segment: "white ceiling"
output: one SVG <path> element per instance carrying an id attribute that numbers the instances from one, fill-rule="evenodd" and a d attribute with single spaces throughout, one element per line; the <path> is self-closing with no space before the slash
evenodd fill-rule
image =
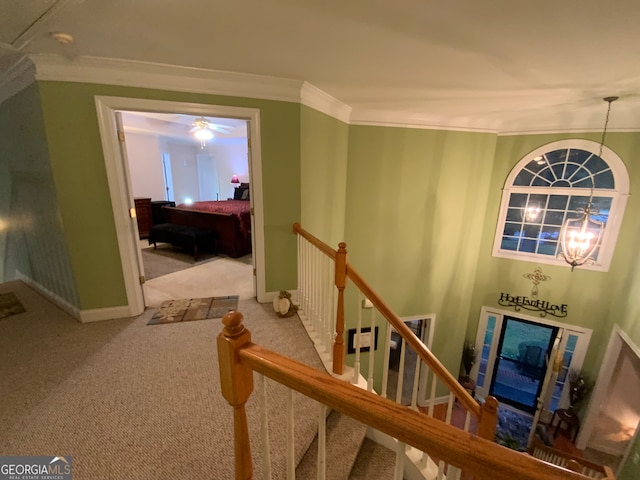
<path id="1" fill-rule="evenodd" d="M 533 2 L 506 0 L 313 0 L 182 0 L 178 2 L 151 0 L 0 0 L 0 40 L 26 53 L 62 54 L 71 59 L 86 56 L 124 59 L 264 75 L 307 81 L 352 108 L 352 119 L 396 118 L 403 123 L 475 124 L 508 131 L 516 125 L 532 129 L 602 128 L 606 109 L 605 96 L 616 95 L 621 99 L 612 105 L 610 129 L 640 129 L 640 0 L 540 0 Z M 47 35 L 54 30 L 73 34 L 75 43 L 63 47 Z M 9 47 L 0 50 L 0 57 L 8 55 Z"/>

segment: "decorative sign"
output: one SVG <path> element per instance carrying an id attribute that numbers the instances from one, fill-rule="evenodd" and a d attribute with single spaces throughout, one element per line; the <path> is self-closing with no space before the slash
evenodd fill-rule
<path id="1" fill-rule="evenodd" d="M 527 310 L 540 312 L 540 316 L 543 317 L 550 315 L 557 317 L 567 317 L 567 305 L 563 304 L 559 305 L 551 304 L 547 301 L 535 299 L 531 299 L 525 296 L 516 296 L 506 293 L 502 293 L 498 302 L 502 306 L 513 306 L 515 311 L 519 311 L 523 308 Z"/>
<path id="2" fill-rule="evenodd" d="M 551 279 L 551 277 L 542 273 L 542 269 L 539 266 L 534 269 L 533 273 L 524 274 L 523 276 L 528 279 L 532 281 L 533 285 L 531 292 L 532 297 L 537 300 L 538 294 L 538 286 L 542 281 L 546 281 Z"/>

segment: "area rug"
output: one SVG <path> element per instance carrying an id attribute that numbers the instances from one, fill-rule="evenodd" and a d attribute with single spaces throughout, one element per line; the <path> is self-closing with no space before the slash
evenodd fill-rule
<path id="1" fill-rule="evenodd" d="M 498 423 L 496 429 L 496 441 L 501 444 L 510 448 L 523 451 L 527 449 L 529 435 L 532 427 L 533 419 L 532 415 L 517 410 L 513 410 L 509 408 L 504 407 L 499 409 Z"/>
<path id="2" fill-rule="evenodd" d="M 233 296 L 214 297 L 172 300 L 165 301 L 161 304 L 160 308 L 153 316 L 147 325 L 153 325 L 182 322 L 218 318 L 222 318 L 228 311 L 237 309 L 239 296 L 235 295 Z"/>
<path id="3" fill-rule="evenodd" d="M 13 292 L 7 292 L 9 293 L 0 294 L 0 319 L 1 319 L 17 314 L 25 312 L 26 310 L 15 295 Z"/>

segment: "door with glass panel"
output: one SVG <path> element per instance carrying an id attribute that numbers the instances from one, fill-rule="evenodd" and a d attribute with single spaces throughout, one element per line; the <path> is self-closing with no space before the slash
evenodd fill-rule
<path id="1" fill-rule="evenodd" d="M 542 399 L 543 414 L 545 421 L 556 409 L 568 406 L 568 391 L 565 387 L 569 371 L 581 369 L 591 335 L 591 330 L 547 319 L 518 314 L 514 315 L 509 312 L 483 307 L 480 318 L 475 350 L 481 353 L 476 362 L 475 372 L 478 395 L 482 397 L 493 395 L 501 402 L 531 413 L 535 411 L 546 370 L 553 362 L 550 356 L 554 340 L 559 337 L 557 351 L 561 358 L 558 371 L 551 372 L 550 387 Z"/>
<path id="2" fill-rule="evenodd" d="M 534 413 L 541 392 L 549 358 L 554 341 L 558 333 L 558 327 L 541 324 L 509 316 L 504 316 L 498 342 L 498 346 L 488 393 L 495 397 L 499 402 L 508 404 L 529 413 Z"/>

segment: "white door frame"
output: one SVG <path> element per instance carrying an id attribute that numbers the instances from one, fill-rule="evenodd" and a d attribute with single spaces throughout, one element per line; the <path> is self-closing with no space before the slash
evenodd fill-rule
<path id="1" fill-rule="evenodd" d="M 253 209 L 252 222 L 252 258 L 255 274 L 256 295 L 259 302 L 267 302 L 265 275 L 264 228 L 260 126 L 260 109 L 133 98 L 121 97 L 95 96 L 95 102 L 113 211 L 130 316 L 136 316 L 143 312 L 145 308 L 142 289 L 139 278 L 142 274 L 135 260 L 138 246 L 134 241 L 135 227 L 129 214 L 133 206 L 126 187 L 126 176 L 125 167 L 121 154 L 115 122 L 115 112 L 119 110 L 142 111 L 161 113 L 177 113 L 215 117 L 227 117 L 248 120 L 248 134 L 252 141 L 250 151 L 251 200 Z"/>
<path id="2" fill-rule="evenodd" d="M 593 430 L 602 404 L 606 399 L 609 392 L 610 383 L 619 357 L 625 344 L 629 347 L 638 358 L 640 358 L 640 348 L 622 331 L 618 325 L 614 325 L 607 347 L 605 355 L 598 374 L 588 407 L 586 411 L 582 426 L 576 440 L 576 447 L 580 449 L 585 449 Z M 621 463 L 621 466 L 625 464 L 633 444 L 633 439 L 629 444 Z M 638 435 L 639 428 L 637 428 L 634 438 Z"/>
<path id="3" fill-rule="evenodd" d="M 524 314 L 520 311 L 510 311 L 482 306 L 475 344 L 476 350 L 481 356 L 483 345 L 485 332 L 489 315 L 495 315 L 497 320 L 487 366 L 484 383 L 482 387 L 478 386 L 476 392 L 481 396 L 487 396 L 489 390 L 492 378 L 499 336 L 502 326 L 502 321 L 504 316 L 514 317 L 529 321 L 554 327 L 558 327 L 564 331 L 563 336 L 563 342 L 566 342 L 569 334 L 573 332 L 579 334 L 584 341 L 579 344 L 573 354 L 571 365 L 581 368 L 589 345 L 592 333 L 591 329 L 564 323 L 545 317 L 535 316 Z M 481 362 L 477 360 L 472 370 L 472 378 L 477 381 L 478 371 Z M 566 394 L 566 390 L 563 394 L 563 399 Z"/>

